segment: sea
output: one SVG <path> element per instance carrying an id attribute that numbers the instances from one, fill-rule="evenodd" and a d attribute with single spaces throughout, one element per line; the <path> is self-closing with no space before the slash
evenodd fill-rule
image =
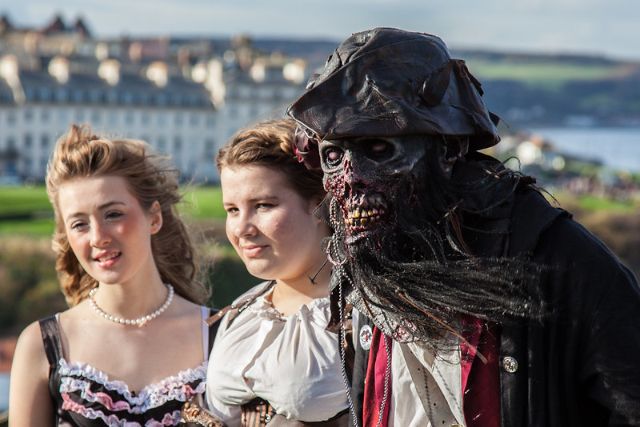
<path id="1" fill-rule="evenodd" d="M 640 127 L 609 128 L 593 127 L 542 127 L 529 129 L 534 134 L 539 135 L 550 142 L 559 151 L 569 154 L 579 155 L 586 158 L 602 160 L 603 164 L 613 169 L 635 173 L 640 173 Z"/>
<path id="2" fill-rule="evenodd" d="M 9 373 L 0 373 L 0 413 L 8 409 L 9 387 Z"/>

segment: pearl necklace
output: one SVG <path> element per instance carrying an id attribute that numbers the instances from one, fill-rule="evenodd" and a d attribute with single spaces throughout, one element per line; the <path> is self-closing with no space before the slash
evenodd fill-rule
<path id="1" fill-rule="evenodd" d="M 174 288 L 169 284 L 165 284 L 168 289 L 168 294 L 166 299 L 160 307 L 151 313 L 135 319 L 127 319 L 109 314 L 98 306 L 95 300 L 95 295 L 98 289 L 97 287 L 92 289 L 89 293 L 89 301 L 92 308 L 102 317 L 112 322 L 127 325 L 135 325 L 142 328 L 148 322 L 156 318 L 166 310 L 172 302 L 174 295 Z"/>

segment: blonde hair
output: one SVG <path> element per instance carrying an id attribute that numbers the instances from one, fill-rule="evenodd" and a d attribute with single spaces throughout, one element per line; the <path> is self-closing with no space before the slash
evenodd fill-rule
<path id="1" fill-rule="evenodd" d="M 258 165 L 272 168 L 282 173 L 291 187 L 302 197 L 307 200 L 322 200 L 326 194 L 322 182 L 322 172 L 309 170 L 297 158 L 293 150 L 293 142 L 295 137 L 296 123 L 293 119 L 284 119 L 261 122 L 236 133 L 226 145 L 220 149 L 216 161 L 219 172 L 225 167 L 240 165 Z"/>
<path id="2" fill-rule="evenodd" d="M 185 225 L 177 213 L 176 205 L 181 199 L 178 189 L 178 172 L 166 159 L 150 153 L 149 145 L 142 141 L 126 139 L 114 140 L 94 135 L 88 126 L 72 125 L 69 131 L 58 140 L 47 168 L 46 186 L 49 199 L 54 209 L 55 217 L 55 228 L 52 245 L 57 256 L 56 269 L 59 275 L 62 291 L 71 306 L 77 304 L 86 298 L 90 290 L 97 285 L 97 281 L 84 271 L 72 250 L 68 240 L 58 204 L 58 192 L 61 185 L 72 179 L 101 176 L 116 176 L 124 178 L 130 191 L 146 212 L 156 200 L 160 204 L 163 221 L 160 231 L 150 238 L 154 260 L 163 281 L 172 284 L 179 295 L 193 302 L 204 303 L 208 295 L 203 285 L 195 281 L 196 267 L 193 246 Z"/>

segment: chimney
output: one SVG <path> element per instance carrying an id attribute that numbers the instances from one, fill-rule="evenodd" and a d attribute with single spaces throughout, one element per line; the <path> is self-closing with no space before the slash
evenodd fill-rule
<path id="1" fill-rule="evenodd" d="M 49 62 L 48 69 L 49 74 L 55 78 L 59 84 L 66 84 L 69 79 L 69 63 L 67 58 L 59 56 L 56 56 Z"/>
<path id="2" fill-rule="evenodd" d="M 120 77 L 120 62 L 115 59 L 107 59 L 100 62 L 98 69 L 98 76 L 107 82 L 110 86 L 114 86 L 118 84 Z"/>
<path id="3" fill-rule="evenodd" d="M 294 60 L 285 64 L 282 71 L 285 79 L 291 82 L 296 84 L 300 84 L 304 82 L 305 78 L 305 72 L 306 64 L 304 60 Z"/>
<path id="4" fill-rule="evenodd" d="M 11 89 L 14 99 L 17 104 L 23 104 L 26 100 L 25 94 L 20 81 L 19 72 L 19 65 L 17 57 L 14 55 L 6 55 L 0 58 L 0 78 L 3 78 Z"/>
<path id="5" fill-rule="evenodd" d="M 153 82 L 157 87 L 163 87 L 167 85 L 168 81 L 168 67 L 166 63 L 162 61 L 154 61 L 147 67 L 146 74 L 146 78 Z"/>
<path id="6" fill-rule="evenodd" d="M 266 77 L 266 65 L 264 59 L 257 59 L 251 66 L 249 72 L 251 79 L 256 82 L 260 83 L 264 81 Z"/>
<path id="7" fill-rule="evenodd" d="M 4 78 L 9 84 L 18 80 L 20 75 L 18 74 L 19 68 L 17 57 L 14 55 L 6 55 L 1 57 L 0 58 L 0 77 Z"/>

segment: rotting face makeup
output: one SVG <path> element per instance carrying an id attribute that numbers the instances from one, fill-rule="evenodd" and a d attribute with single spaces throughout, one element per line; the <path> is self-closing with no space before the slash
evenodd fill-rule
<path id="1" fill-rule="evenodd" d="M 322 141 L 319 145 L 320 159 L 323 172 L 325 189 L 331 193 L 339 205 L 344 222 L 348 245 L 352 244 L 363 238 L 372 237 L 376 234 L 383 233 L 396 224 L 399 210 L 417 208 L 417 192 L 423 192 L 426 179 L 429 157 L 435 157 L 435 161 L 442 173 L 441 177 L 450 178 L 453 165 L 466 151 L 466 143 L 451 146 L 439 141 L 434 141 L 424 136 L 397 138 L 392 137 L 362 138 Z"/>
<path id="2" fill-rule="evenodd" d="M 328 141 L 322 141 L 319 146 L 322 168 L 325 175 L 324 182 L 325 189 L 330 192 L 339 204 L 344 220 L 348 243 L 353 243 L 359 239 L 370 236 L 376 231 L 392 223 L 395 197 L 404 191 L 397 187 L 399 183 L 405 183 L 407 176 L 414 175 L 416 166 L 424 157 L 426 152 L 424 144 L 403 144 L 399 138 L 363 138 Z"/>

